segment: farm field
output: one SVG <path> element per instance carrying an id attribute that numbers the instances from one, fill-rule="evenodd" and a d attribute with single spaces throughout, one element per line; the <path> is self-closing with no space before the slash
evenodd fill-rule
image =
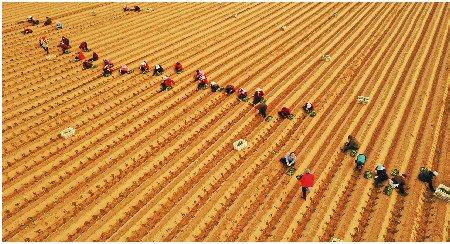
<path id="1" fill-rule="evenodd" d="M 425 166 L 440 172 L 435 183 L 450 186 L 449 147 L 449 3 L 139 3 L 142 12 L 123 12 L 123 3 L 3 3 L 2 114 L 2 241 L 328 241 L 333 238 L 349 241 L 449 241 L 450 204 L 434 197 L 417 177 L 420 167 Z M 238 101 L 237 96 L 197 89 L 194 73 L 198 69 L 204 70 L 209 80 L 224 86 L 229 84 L 245 88 L 251 96 L 257 87 L 263 89 L 272 121 L 265 121 L 250 103 Z M 383 163 L 389 171 L 395 168 L 407 175 L 408 196 L 402 197 L 395 190 L 390 197 L 362 176 L 365 170 L 374 170 L 376 163 Z M 357 138 L 367 159 L 363 172 L 354 171 L 354 158 L 339 151 L 350 134 Z M 144 59 L 152 66 L 160 63 L 175 82 L 173 89 L 159 93 L 161 77 L 141 73 L 136 69 Z M 101 57 L 95 69 L 83 70 L 80 62 L 72 62 L 82 40 Z M 317 180 L 306 200 L 301 199 L 301 188 L 296 177 L 307 168 L 311 169 Z M 102 59 L 112 59 L 116 68 L 125 63 L 135 72 L 120 76 L 117 70 L 109 77 L 102 77 Z M 289 177 L 278 160 L 292 150 L 297 156 L 297 172 Z M 21 34 L 29 14 L 41 21 L 31 34 Z M 57 46 L 62 36 L 69 37 L 72 46 L 70 54 L 63 55 Z M 48 36 L 50 54 L 57 55 L 49 61 L 38 40 L 43 35 Z M 277 113 L 283 106 L 290 107 L 296 116 L 292 120 L 278 118 Z M 306 116 L 301 108 L 308 101 L 315 103 L 316 117 Z M 237 152 L 231 144 L 241 138 L 248 141 L 248 148 Z M 76 134 L 66 140 L 59 136 L 60 130 L 75 127 Z M 173 66 L 179 60 L 185 69 L 180 75 L 174 72 Z M 46 16 L 53 17 L 53 26 L 42 26 Z M 357 103 L 357 96 L 370 97 L 368 104 Z M 64 24 L 63 30 L 55 30 L 54 23 L 59 20 Z M 328 62 L 321 59 L 324 54 L 332 56 Z"/>

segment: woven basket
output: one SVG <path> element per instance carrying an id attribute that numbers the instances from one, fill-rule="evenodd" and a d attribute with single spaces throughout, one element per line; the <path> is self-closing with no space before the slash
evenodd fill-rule
<path id="1" fill-rule="evenodd" d="M 233 144 L 233 146 L 235 150 L 240 151 L 246 148 L 248 145 L 247 141 L 244 140 L 244 139 L 240 139 L 236 141 Z"/>
<path id="2" fill-rule="evenodd" d="M 322 60 L 326 62 L 329 62 L 331 60 L 331 56 L 329 54 L 325 54 L 322 56 Z"/>
<path id="3" fill-rule="evenodd" d="M 69 127 L 65 129 L 60 132 L 60 136 L 64 138 L 65 139 L 66 139 L 74 135 L 75 133 L 75 129 L 71 127 Z"/>

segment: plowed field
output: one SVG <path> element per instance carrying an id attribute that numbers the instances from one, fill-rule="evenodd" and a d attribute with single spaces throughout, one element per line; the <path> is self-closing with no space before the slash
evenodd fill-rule
<path id="1" fill-rule="evenodd" d="M 124 12 L 120 3 L 3 3 L 2 150 L 3 241 L 327 241 L 334 237 L 349 241 L 449 241 L 450 207 L 446 202 L 436 199 L 416 177 L 420 167 L 427 166 L 440 172 L 435 183 L 450 186 L 449 147 L 449 3 L 141 3 L 142 12 Z M 361 142 L 360 152 L 367 154 L 366 171 L 381 162 L 390 170 L 396 168 L 407 175 L 408 196 L 402 197 L 395 191 L 389 197 L 354 169 L 354 158 L 339 151 L 350 133 Z M 239 101 L 236 96 L 197 89 L 193 76 L 196 69 L 203 69 L 210 80 L 224 86 L 228 84 L 246 88 L 251 96 L 257 87 L 264 89 L 272 121 L 264 121 L 251 104 Z M 176 83 L 171 91 L 159 92 L 161 77 L 141 73 L 136 69 L 143 60 L 163 66 Z M 97 68 L 82 71 L 81 62 L 71 62 L 83 40 L 101 57 Z M 306 201 L 302 199 L 300 186 L 296 176 L 308 168 L 316 175 L 316 182 Z M 102 77 L 101 59 L 111 59 L 117 67 L 124 63 L 136 71 L 122 76 L 116 71 L 110 77 Z M 279 159 L 290 151 L 297 153 L 297 170 L 293 176 L 286 175 Z M 42 21 L 29 35 L 21 34 L 25 23 L 17 23 L 30 15 Z M 63 55 L 57 46 L 62 36 L 69 37 L 72 46 L 70 54 Z M 50 51 L 56 58 L 49 60 L 37 40 L 44 35 L 48 35 Z M 293 109 L 296 118 L 282 120 L 275 115 L 284 105 Z M 52 26 L 41 26 L 46 16 L 62 21 L 65 29 L 57 30 Z M 316 104 L 316 117 L 305 116 L 301 108 L 308 100 Z M 247 139 L 249 147 L 238 153 L 231 144 L 240 138 Z M 68 127 L 76 128 L 75 135 L 67 139 L 59 138 L 59 132 Z M 186 70 L 177 75 L 172 67 L 179 60 Z M 369 97 L 369 104 L 357 103 L 357 96 Z M 328 63 L 321 58 L 325 53 L 332 57 Z"/>

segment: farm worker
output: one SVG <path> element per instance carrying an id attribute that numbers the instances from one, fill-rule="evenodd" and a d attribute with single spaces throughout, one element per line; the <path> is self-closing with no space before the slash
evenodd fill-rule
<path id="1" fill-rule="evenodd" d="M 87 60 L 83 62 L 83 69 L 89 69 L 93 67 L 93 64 L 91 60 Z"/>
<path id="2" fill-rule="evenodd" d="M 233 94 L 236 90 L 236 88 L 232 85 L 227 85 L 225 89 L 226 94 L 229 95 Z"/>
<path id="3" fill-rule="evenodd" d="M 385 181 L 389 178 L 385 168 L 382 164 L 378 164 L 376 167 L 375 185 L 378 187 Z"/>
<path id="4" fill-rule="evenodd" d="M 75 57 L 75 61 L 80 61 L 85 59 L 85 57 L 83 53 L 84 52 L 79 51 L 81 52 L 78 52 L 77 56 Z"/>
<path id="5" fill-rule="evenodd" d="M 140 64 L 139 69 L 142 73 L 146 73 L 149 69 L 149 65 L 148 65 L 147 61 L 144 61 Z"/>
<path id="6" fill-rule="evenodd" d="M 125 65 L 121 65 L 120 69 L 119 70 L 120 74 L 126 74 L 130 72 L 130 69 Z"/>
<path id="7" fill-rule="evenodd" d="M 425 170 L 427 171 L 421 171 L 418 176 L 419 180 L 423 182 L 428 183 L 429 190 L 433 192 L 435 191 L 435 190 L 433 186 L 433 178 L 439 175 L 437 171 Z"/>
<path id="8" fill-rule="evenodd" d="M 220 86 L 215 82 L 211 82 L 211 89 L 213 92 L 217 92 L 220 88 Z"/>
<path id="9" fill-rule="evenodd" d="M 46 17 L 46 21 L 44 22 L 44 26 L 47 26 L 52 24 L 52 21 L 50 17 Z"/>
<path id="10" fill-rule="evenodd" d="M 108 65 L 108 66 L 112 67 L 115 65 L 108 59 L 104 59 L 103 63 L 104 61 L 104 65 Z"/>
<path id="11" fill-rule="evenodd" d="M 154 73 L 153 75 L 157 75 L 157 76 L 161 75 L 164 71 L 163 67 L 161 65 L 157 64 L 156 66 L 155 64 Z"/>
<path id="12" fill-rule="evenodd" d="M 105 65 L 103 69 L 103 76 L 107 77 L 112 74 L 112 70 L 111 67 L 113 66 L 109 65 Z"/>
<path id="13" fill-rule="evenodd" d="M 61 40 L 61 43 L 66 45 L 70 47 L 70 43 L 69 39 L 63 36 Z"/>
<path id="14" fill-rule="evenodd" d="M 124 11 L 134 11 L 139 12 L 140 11 L 140 7 L 136 6 L 133 7 L 133 9 L 128 7 L 126 4 L 123 8 Z"/>
<path id="15" fill-rule="evenodd" d="M 247 91 L 243 88 L 239 88 L 238 93 L 238 98 L 241 100 L 245 99 L 246 97 L 247 99 Z"/>
<path id="16" fill-rule="evenodd" d="M 95 52 L 93 52 L 93 55 L 91 59 L 89 60 L 93 61 L 97 61 L 99 58 L 98 54 Z"/>
<path id="17" fill-rule="evenodd" d="M 27 18 L 27 22 L 30 23 L 34 23 L 35 20 L 34 19 L 32 16 L 28 16 Z"/>
<path id="18" fill-rule="evenodd" d="M 280 110 L 282 111 L 279 111 L 279 116 L 284 119 L 289 117 L 292 113 L 291 109 L 287 108 L 288 107 L 284 107 Z"/>
<path id="19" fill-rule="evenodd" d="M 253 99 L 253 105 L 255 105 L 264 100 L 264 93 L 261 88 L 257 88 L 254 94 Z"/>
<path id="20" fill-rule="evenodd" d="M 295 156 L 294 152 L 292 152 L 284 156 L 281 160 L 282 163 L 285 164 L 290 167 L 290 166 L 294 165 L 294 164 L 296 160 L 296 154 Z"/>
<path id="21" fill-rule="evenodd" d="M 196 70 L 195 80 L 198 80 L 196 81 L 206 79 L 206 77 L 204 71 L 200 70 Z"/>
<path id="22" fill-rule="evenodd" d="M 313 105 L 311 102 L 307 102 L 304 106 L 303 109 L 304 109 L 306 113 L 310 113 L 314 110 Z"/>
<path id="23" fill-rule="evenodd" d="M 33 25 L 38 25 L 39 24 L 39 20 L 35 20 L 32 16 L 30 16 L 27 18 L 27 22 L 32 24 Z"/>
<path id="24" fill-rule="evenodd" d="M 63 24 L 61 22 L 57 21 L 56 24 L 56 28 L 57 30 L 62 29 L 63 29 Z"/>
<path id="25" fill-rule="evenodd" d="M 66 54 L 70 53 L 69 48 L 69 46 L 63 43 L 61 43 L 57 46 L 61 48 L 63 54 Z"/>
<path id="26" fill-rule="evenodd" d="M 341 149 L 344 153 L 351 150 L 355 150 L 355 151 L 359 149 L 359 143 L 353 136 L 349 135 L 348 138 L 348 143 L 347 141 L 342 149 Z"/>
<path id="27" fill-rule="evenodd" d="M 40 44 L 45 43 L 49 44 L 48 43 L 48 38 L 46 36 L 42 36 L 39 40 Z"/>
<path id="28" fill-rule="evenodd" d="M 83 41 L 79 46 L 79 47 L 82 51 L 86 52 L 90 51 L 88 48 L 87 42 Z"/>
<path id="29" fill-rule="evenodd" d="M 172 78 L 168 77 L 163 77 L 163 81 L 165 85 L 169 86 L 173 86 L 174 84 L 174 82 Z"/>
<path id="30" fill-rule="evenodd" d="M 164 76 L 163 78 L 163 82 L 161 83 L 162 89 L 162 91 L 167 90 L 172 88 L 174 84 L 174 82 L 170 77 Z"/>
<path id="31" fill-rule="evenodd" d="M 41 43 L 42 48 L 45 50 L 47 54 L 49 54 L 48 43 L 46 42 L 42 42 L 44 43 Z"/>
<path id="32" fill-rule="evenodd" d="M 306 169 L 304 173 L 305 174 L 300 175 L 299 181 L 302 188 L 302 198 L 306 200 L 306 196 L 308 192 L 309 192 L 311 187 L 313 187 L 314 182 L 315 178 L 313 174 L 312 175 L 309 169 Z"/>
<path id="33" fill-rule="evenodd" d="M 356 158 L 355 162 L 356 166 L 356 169 L 361 170 L 364 165 L 366 160 L 366 156 L 363 154 L 359 154 Z"/>
<path id="34" fill-rule="evenodd" d="M 24 28 L 23 34 L 24 33 L 25 34 L 29 34 L 33 32 L 30 28 Z"/>
<path id="35" fill-rule="evenodd" d="M 404 196 L 407 195 L 405 188 L 405 175 L 396 175 L 391 179 L 389 180 L 389 184 L 394 188 L 398 188 L 399 192 L 399 194 Z"/>
<path id="36" fill-rule="evenodd" d="M 183 70 L 183 68 L 180 62 L 177 62 L 174 66 L 176 74 L 177 73 L 181 73 Z"/>
<path id="37" fill-rule="evenodd" d="M 46 36 L 44 36 L 39 39 L 40 45 L 47 53 L 48 55 L 49 53 L 48 44 L 48 40 Z"/>
<path id="38" fill-rule="evenodd" d="M 202 88 L 202 90 L 207 88 L 209 84 L 209 83 L 208 79 L 204 78 L 206 79 L 201 80 L 198 85 L 198 88 L 196 89 L 201 90 Z"/>
<path id="39" fill-rule="evenodd" d="M 258 111 L 258 115 L 259 114 L 264 118 L 268 117 L 267 116 L 266 112 L 267 110 L 267 105 L 264 103 L 260 103 L 257 107 Z"/>

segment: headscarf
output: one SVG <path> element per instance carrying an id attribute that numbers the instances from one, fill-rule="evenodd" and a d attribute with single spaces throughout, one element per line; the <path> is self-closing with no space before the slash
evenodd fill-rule
<path id="1" fill-rule="evenodd" d="M 382 164 L 378 164 L 376 168 L 376 170 L 384 170 L 385 168 Z"/>

